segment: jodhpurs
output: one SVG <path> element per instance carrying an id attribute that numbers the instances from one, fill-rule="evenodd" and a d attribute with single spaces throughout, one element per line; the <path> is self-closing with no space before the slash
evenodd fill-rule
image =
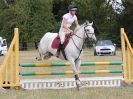
<path id="1" fill-rule="evenodd" d="M 69 32 L 63 31 L 59 31 L 59 35 L 61 43 L 62 45 L 64 42 L 66 33 L 67 34 L 69 34 Z"/>

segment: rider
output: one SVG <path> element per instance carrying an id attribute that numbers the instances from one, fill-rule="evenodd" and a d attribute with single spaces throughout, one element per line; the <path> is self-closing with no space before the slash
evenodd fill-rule
<path id="1" fill-rule="evenodd" d="M 72 31 L 70 28 L 74 21 L 77 27 L 78 26 L 79 26 L 78 20 L 76 15 L 77 7 L 76 5 L 72 4 L 71 3 L 68 7 L 69 12 L 64 15 L 63 14 L 63 18 L 59 32 L 60 42 L 59 48 L 57 49 L 63 49 L 63 44 L 65 39 L 65 35 L 68 34 L 73 33 L 73 29 Z"/>

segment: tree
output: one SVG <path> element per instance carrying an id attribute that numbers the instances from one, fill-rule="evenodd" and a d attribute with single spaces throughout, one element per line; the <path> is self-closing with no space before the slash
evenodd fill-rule
<path id="1" fill-rule="evenodd" d="M 112 38 L 118 34 L 118 30 L 119 30 L 117 21 L 118 19 L 118 13 L 113 9 L 112 4 L 113 2 L 110 0 L 108 0 L 108 3 L 107 0 L 74 0 L 75 2 L 78 6 L 78 17 L 81 22 L 85 22 L 83 21 L 88 20 L 91 22 L 92 20 L 94 23 L 95 32 L 98 38 L 101 39 L 113 39 L 115 42 L 116 37 L 115 39 Z"/>
<path id="2" fill-rule="evenodd" d="M 122 0 L 124 9 L 121 16 L 121 25 L 125 28 L 126 32 L 128 35 L 130 41 L 133 42 L 133 38 L 132 40 L 133 34 L 133 1 L 131 0 Z"/>
<path id="3" fill-rule="evenodd" d="M 4 23 L 1 28 L 1 32 L 4 33 L 8 33 L 8 37 L 10 41 L 11 39 L 9 37 L 10 33 L 13 29 L 14 27 L 18 27 L 20 31 L 20 41 L 22 44 L 24 49 L 27 49 L 27 43 L 30 42 L 35 42 L 35 43 L 39 41 L 42 36 L 47 32 L 50 31 L 54 31 L 54 27 L 56 26 L 56 22 L 53 15 L 52 10 L 53 5 L 52 0 L 16 0 L 14 4 L 11 4 L 11 6 L 3 11 L 2 12 L 0 17 L 4 18 L 0 21 L 2 23 Z"/>

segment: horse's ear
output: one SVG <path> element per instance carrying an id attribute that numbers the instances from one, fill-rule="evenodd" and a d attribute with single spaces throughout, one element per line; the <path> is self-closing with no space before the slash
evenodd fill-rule
<path id="1" fill-rule="evenodd" d="M 86 25 L 89 23 L 85 22 L 85 26 Z"/>
<path id="2" fill-rule="evenodd" d="M 93 21 L 92 23 L 89 24 L 92 25 L 93 25 Z"/>
<path id="3" fill-rule="evenodd" d="M 87 19 L 85 23 L 87 26 L 89 23 L 89 21 Z"/>

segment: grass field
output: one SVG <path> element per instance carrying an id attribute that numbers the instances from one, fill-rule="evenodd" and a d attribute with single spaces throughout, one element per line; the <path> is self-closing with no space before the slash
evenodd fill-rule
<path id="1" fill-rule="evenodd" d="M 75 89 L 56 90 L 23 90 L 25 89 L 16 90 L 12 88 L 12 89 L 5 91 L 1 91 L 0 89 L 0 99 L 133 99 L 133 87 L 119 87 L 115 88 L 88 88 L 82 89 L 79 91 L 78 91 Z M 20 51 L 20 63 L 57 63 L 66 62 L 64 61 L 53 57 L 47 60 L 39 62 L 35 60 L 35 58 L 38 54 L 37 55 L 37 51 L 33 50 L 31 51 Z M 83 56 L 82 61 L 120 61 L 122 58 L 121 52 L 122 51 L 118 50 L 116 56 L 93 56 L 93 50 L 85 49 L 84 55 Z M 42 67 L 38 68 L 20 68 L 21 71 L 45 71 L 64 70 L 71 70 L 71 67 L 55 67 L 49 68 L 51 67 L 47 67 L 45 68 Z M 117 66 L 104 66 L 102 67 L 96 66 L 92 67 L 83 67 L 79 68 L 82 70 L 86 69 L 90 70 L 99 69 L 120 69 L 123 67 Z M 46 76 L 28 77 L 20 77 L 21 79 L 44 78 L 60 78 L 69 77 L 73 77 L 73 75 L 65 75 L 61 76 Z M 94 74 L 96 75 L 81 75 L 81 77 L 86 76 L 86 77 L 93 76 L 115 76 L 115 74 L 102 75 L 98 75 Z M 2 63 L 4 57 L 0 57 L 0 63 Z M 121 73 L 120 75 L 122 75 Z"/>

